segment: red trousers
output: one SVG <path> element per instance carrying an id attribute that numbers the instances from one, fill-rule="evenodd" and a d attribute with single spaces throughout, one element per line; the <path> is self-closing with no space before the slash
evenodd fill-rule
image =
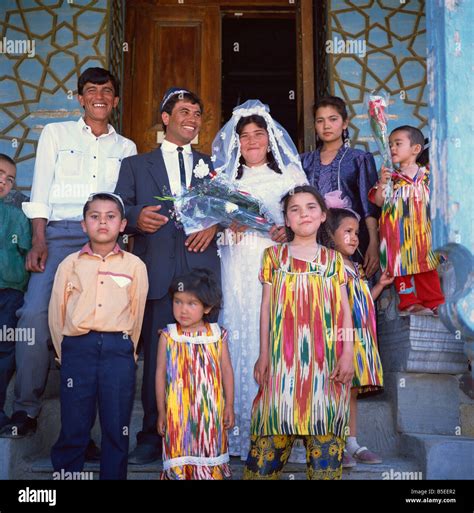
<path id="1" fill-rule="evenodd" d="M 399 310 L 404 310 L 413 305 L 418 304 L 423 305 L 424 307 L 432 309 L 444 303 L 445 299 L 441 289 L 439 277 L 436 270 L 432 270 L 424 273 L 395 277 L 394 284 L 400 299 Z"/>

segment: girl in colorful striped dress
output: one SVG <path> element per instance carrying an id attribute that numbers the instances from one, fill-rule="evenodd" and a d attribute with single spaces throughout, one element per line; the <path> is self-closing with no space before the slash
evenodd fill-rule
<path id="1" fill-rule="evenodd" d="M 342 474 L 342 459 L 349 414 L 350 385 L 353 374 L 353 347 L 351 314 L 345 285 L 346 279 L 343 260 L 340 254 L 318 244 L 316 238 L 319 227 L 325 221 L 327 210 L 323 199 L 313 186 L 297 186 L 282 199 L 289 243 L 272 246 L 264 250 L 260 278 L 263 285 L 260 328 L 260 353 L 254 369 L 254 376 L 260 387 L 253 404 L 251 427 L 251 444 L 243 479 L 278 479 L 290 455 L 293 444 L 297 437 L 302 437 L 306 449 L 307 479 L 340 479 Z"/>
<path id="2" fill-rule="evenodd" d="M 354 331 L 354 377 L 352 383 L 350 406 L 350 431 L 347 439 L 343 462 L 343 467 L 353 467 L 358 462 L 369 464 L 382 463 L 381 457 L 369 450 L 364 446 L 359 446 L 357 439 L 357 398 L 359 394 L 374 391 L 381 390 L 383 386 L 383 372 L 377 345 L 376 318 L 375 301 L 386 286 L 392 283 L 395 279 L 384 272 L 375 286 L 370 291 L 362 266 L 352 260 L 359 244 L 359 222 L 358 215 L 352 210 L 345 208 L 337 208 L 336 202 L 333 198 L 326 201 L 329 211 L 326 227 L 332 239 L 332 246 L 342 255 L 347 276 L 347 286 L 349 302 L 351 308 Z"/>
<path id="3" fill-rule="evenodd" d="M 162 479 L 186 480 L 199 479 L 216 480 L 230 477 L 229 457 L 226 430 L 232 428 L 234 423 L 233 398 L 233 375 L 227 342 L 227 331 L 215 323 L 207 323 L 207 317 L 220 307 L 222 295 L 218 284 L 211 272 L 206 269 L 195 269 L 190 273 L 175 279 L 170 288 L 173 301 L 173 315 L 178 323 L 168 325 L 160 334 L 157 363 L 156 390 L 158 413 L 157 430 L 163 437 L 163 466 Z"/>

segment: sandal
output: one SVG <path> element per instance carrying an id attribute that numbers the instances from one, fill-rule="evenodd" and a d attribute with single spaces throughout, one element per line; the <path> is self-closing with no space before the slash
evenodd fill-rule
<path id="1" fill-rule="evenodd" d="M 370 451 L 365 447 L 359 447 L 352 456 L 356 461 L 361 463 L 368 464 L 378 464 L 382 463 L 382 459 L 376 454 Z"/>

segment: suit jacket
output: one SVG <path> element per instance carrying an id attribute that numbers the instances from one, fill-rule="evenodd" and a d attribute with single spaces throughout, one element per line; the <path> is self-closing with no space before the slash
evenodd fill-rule
<path id="1" fill-rule="evenodd" d="M 188 270 L 199 267 L 205 267 L 214 272 L 220 284 L 220 261 L 217 251 L 216 237 L 203 252 L 196 253 L 188 251 L 184 244 L 186 237 L 183 230 L 177 228 L 172 218 L 156 232 L 152 234 L 141 232 L 137 227 L 137 221 L 142 208 L 153 205 L 161 205 L 160 214 L 170 217 L 170 210 L 173 206 L 173 202 L 156 200 L 155 196 L 162 196 L 169 195 L 171 190 L 161 148 L 154 151 L 125 158 L 122 162 L 115 192 L 121 196 L 124 201 L 128 223 L 126 231 L 135 235 L 133 253 L 143 260 L 148 270 L 149 286 L 148 299 L 160 299 L 166 295 L 172 280 L 175 276 L 175 272 L 182 272 L 182 269 L 176 269 L 178 261 L 185 262 Z M 212 170 L 212 163 L 209 157 L 193 150 L 193 170 L 201 158 Z M 192 187 L 198 179 L 193 172 L 191 183 Z M 210 179 L 206 177 L 201 179 Z"/>

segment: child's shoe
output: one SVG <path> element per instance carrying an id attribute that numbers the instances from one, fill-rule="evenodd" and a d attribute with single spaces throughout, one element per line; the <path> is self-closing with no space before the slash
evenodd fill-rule
<path id="1" fill-rule="evenodd" d="M 358 464 L 357 463 L 351 455 L 345 450 L 344 450 L 343 454 L 343 458 L 342 467 L 345 468 L 352 468 L 356 466 Z"/>
<path id="2" fill-rule="evenodd" d="M 378 464 L 382 463 L 382 458 L 378 455 L 369 450 L 364 446 L 357 449 L 353 455 L 353 459 L 357 462 L 368 464 Z"/>

